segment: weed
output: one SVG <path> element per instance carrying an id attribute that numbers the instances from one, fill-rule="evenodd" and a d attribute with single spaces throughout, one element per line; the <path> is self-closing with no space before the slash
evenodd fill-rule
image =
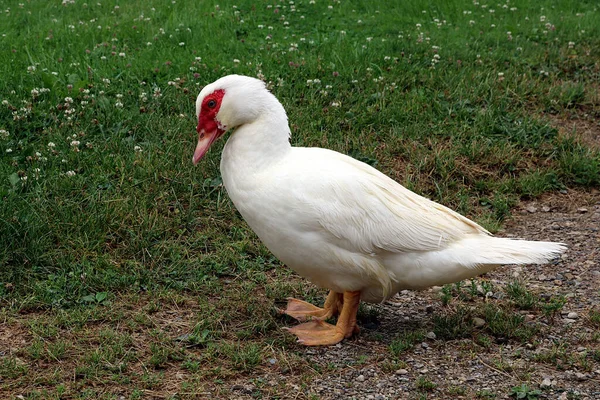
<path id="1" fill-rule="evenodd" d="M 533 400 L 538 399 L 541 394 L 542 394 L 540 390 L 536 390 L 530 389 L 527 385 L 523 384 L 523 385 L 512 387 L 509 396 L 518 399 Z"/>
<path id="2" fill-rule="evenodd" d="M 437 384 L 429 380 L 425 377 L 420 376 L 422 377 L 418 377 L 415 383 L 416 388 L 420 390 L 431 391 L 437 387 Z"/>
<path id="3" fill-rule="evenodd" d="M 497 397 L 496 394 L 488 390 L 484 389 L 484 390 L 479 391 L 476 393 L 476 397 L 482 399 L 494 399 Z"/>
<path id="4" fill-rule="evenodd" d="M 236 345 L 227 348 L 225 351 L 227 355 L 231 360 L 234 368 L 241 371 L 250 371 L 262 361 L 262 351 L 261 347 L 255 344 L 251 344 L 246 346 Z"/>
<path id="5" fill-rule="evenodd" d="M 487 323 L 487 328 L 490 333 L 498 338 L 503 339 L 503 338 L 516 339 L 523 342 L 529 341 L 537 331 L 536 327 L 524 323 L 524 317 L 523 315 L 504 310 L 492 304 L 487 304 L 484 309 L 484 318 Z"/>
<path id="6" fill-rule="evenodd" d="M 517 281 L 513 281 L 507 285 L 506 292 L 508 296 L 515 304 L 519 308 L 523 310 L 530 310 L 536 308 L 537 304 L 537 298 L 532 293 L 528 291 L 523 283 Z"/>
<path id="7" fill-rule="evenodd" d="M 390 351 L 395 357 L 399 357 L 403 353 L 413 348 L 415 344 L 422 341 L 425 336 L 424 332 L 420 331 L 405 331 L 398 335 L 392 342 L 389 347 Z"/>
<path id="8" fill-rule="evenodd" d="M 0 361 L 0 375 L 9 379 L 13 379 L 27 374 L 29 370 L 28 366 L 17 358 L 8 356 L 10 357 L 3 357 Z"/>
<path id="9" fill-rule="evenodd" d="M 457 339 L 471 336 L 473 330 L 472 321 L 472 314 L 467 308 L 460 306 L 453 312 L 440 315 L 434 315 L 433 319 L 434 325 L 433 331 L 438 338 L 448 340 Z"/>
<path id="10" fill-rule="evenodd" d="M 540 304 L 542 311 L 546 317 L 549 321 L 553 321 L 556 316 L 563 308 L 567 301 L 566 297 L 562 296 L 553 296 L 545 302 Z"/>
<path id="11" fill-rule="evenodd" d="M 600 310 L 592 309 L 589 312 L 588 318 L 591 325 L 598 329 L 600 328 Z"/>

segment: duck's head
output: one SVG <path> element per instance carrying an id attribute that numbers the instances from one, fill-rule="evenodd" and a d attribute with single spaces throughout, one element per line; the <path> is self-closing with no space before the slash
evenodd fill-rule
<path id="1" fill-rule="evenodd" d="M 263 82 L 255 78 L 238 75 L 228 75 L 204 87 L 198 96 L 196 102 L 196 113 L 198 120 L 197 130 L 198 134 L 198 143 L 193 156 L 193 163 L 197 164 L 206 153 L 214 141 L 221 136 L 228 130 L 255 121 L 264 111 L 273 96 L 267 91 Z"/>

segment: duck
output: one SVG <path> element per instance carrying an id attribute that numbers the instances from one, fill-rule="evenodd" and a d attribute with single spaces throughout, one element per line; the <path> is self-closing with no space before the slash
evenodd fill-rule
<path id="1" fill-rule="evenodd" d="M 223 184 L 230 199 L 243 218 L 264 244 L 282 263 L 316 285 L 329 291 L 322 308 L 296 298 L 289 298 L 283 312 L 302 323 L 287 330 L 305 346 L 326 346 L 336 344 L 359 332 L 356 317 L 360 302 L 381 303 L 402 290 L 422 290 L 471 278 L 488 272 L 503 264 L 540 264 L 548 262 L 565 251 L 567 247 L 562 243 L 496 237 L 475 222 L 448 208 L 411 191 L 375 168 L 351 157 L 325 148 L 292 146 L 287 114 L 282 105 L 261 80 L 243 75 L 227 75 L 205 86 L 197 96 L 196 107 L 198 141 L 192 159 L 194 165 L 198 164 L 214 142 L 227 133 L 231 132 L 221 154 L 220 169 Z M 332 317 L 338 317 L 335 325 L 325 322 Z"/>

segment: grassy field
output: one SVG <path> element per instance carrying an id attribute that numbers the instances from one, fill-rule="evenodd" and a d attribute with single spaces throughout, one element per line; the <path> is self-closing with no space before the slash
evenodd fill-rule
<path id="1" fill-rule="evenodd" d="M 598 89 L 600 34 L 598 5 L 593 1 L 404 1 L 386 2 L 362 1 L 196 1 L 98 2 L 2 1 L 0 16 L 0 254 L 1 355 L 0 396 L 34 398 L 165 398 L 222 391 L 227 399 L 228 383 L 242 375 L 254 380 L 277 360 L 280 369 L 295 372 L 301 381 L 327 372 L 310 365 L 292 339 L 278 329 L 290 322 L 274 313 L 274 306 L 290 295 L 320 302 L 323 292 L 291 274 L 264 248 L 235 211 L 219 181 L 220 141 L 196 169 L 190 163 L 196 140 L 194 102 L 202 86 L 232 72 L 263 78 L 288 111 L 294 145 L 329 147 L 368 162 L 411 189 L 451 207 L 496 231 L 518 201 L 565 188 L 600 188 L 600 155 L 598 138 L 580 136 L 576 128 L 559 129 L 558 118 L 584 122 L 600 116 Z M 398 338 L 388 355 L 397 358 L 399 344 L 413 339 Z M 449 321 L 436 320 L 442 333 Z M 286 397 L 276 390 L 268 395 Z"/>

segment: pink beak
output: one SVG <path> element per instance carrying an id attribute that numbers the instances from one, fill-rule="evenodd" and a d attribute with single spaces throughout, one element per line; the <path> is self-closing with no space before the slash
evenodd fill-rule
<path id="1" fill-rule="evenodd" d="M 193 156 L 193 164 L 196 165 L 202 158 L 205 155 L 212 144 L 223 132 L 218 128 L 210 132 L 207 132 L 203 129 L 200 130 L 198 134 L 199 139 Z"/>

